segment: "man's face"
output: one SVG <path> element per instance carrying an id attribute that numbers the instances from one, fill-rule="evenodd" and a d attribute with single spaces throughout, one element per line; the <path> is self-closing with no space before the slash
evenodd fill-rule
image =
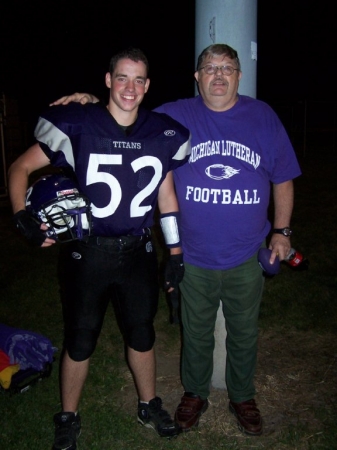
<path id="1" fill-rule="evenodd" d="M 215 111 L 224 111 L 230 109 L 236 102 L 239 83 L 242 73 L 236 70 L 230 75 L 224 75 L 220 69 L 217 69 L 216 73 L 210 75 L 206 73 L 204 69 L 195 72 L 195 78 L 198 83 L 199 91 L 207 107 Z M 229 66 L 237 70 L 237 65 L 235 60 L 233 60 L 226 56 L 215 56 L 205 60 L 202 66 L 210 65 L 221 66 Z"/>
<path id="2" fill-rule="evenodd" d="M 110 89 L 110 98 L 109 105 L 116 114 L 124 112 L 135 112 L 138 108 L 144 97 L 144 96 L 148 89 L 150 81 L 147 77 L 147 72 L 145 64 L 141 61 L 135 62 L 129 59 L 121 59 L 118 62 L 113 73 L 106 73 L 106 84 Z"/>

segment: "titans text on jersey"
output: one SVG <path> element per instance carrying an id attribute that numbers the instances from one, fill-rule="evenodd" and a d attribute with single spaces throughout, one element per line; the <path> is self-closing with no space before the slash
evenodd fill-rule
<path id="1" fill-rule="evenodd" d="M 113 141 L 113 144 L 115 148 L 129 148 L 134 149 L 132 148 L 139 149 L 141 148 L 141 143 L 137 142 L 131 142 L 117 141 Z"/>

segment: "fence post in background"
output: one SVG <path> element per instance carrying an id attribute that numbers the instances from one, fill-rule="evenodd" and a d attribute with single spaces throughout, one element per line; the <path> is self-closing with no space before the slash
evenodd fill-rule
<path id="1" fill-rule="evenodd" d="M 225 43 L 237 50 L 240 60 L 243 73 L 243 77 L 240 81 L 239 93 L 243 95 L 248 95 L 256 99 L 257 33 L 257 0 L 196 0 L 195 39 L 195 56 L 196 60 L 203 49 L 211 44 L 220 43 Z M 222 311 L 220 304 L 215 327 L 215 342 L 212 386 L 219 388 L 226 389 L 225 379 L 226 359 L 226 333 L 225 320 Z"/>

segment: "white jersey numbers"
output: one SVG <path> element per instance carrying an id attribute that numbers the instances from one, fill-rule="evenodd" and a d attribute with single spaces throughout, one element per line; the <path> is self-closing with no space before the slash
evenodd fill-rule
<path id="1" fill-rule="evenodd" d="M 92 203 L 92 212 L 95 217 L 102 218 L 112 215 L 116 210 L 121 200 L 122 192 L 120 185 L 116 177 L 106 172 L 99 172 L 99 165 L 122 165 L 122 155 L 90 154 L 87 171 L 86 184 L 89 185 L 101 182 L 106 184 L 109 186 L 111 193 L 109 204 L 103 207 L 98 207 Z"/>
<path id="2" fill-rule="evenodd" d="M 143 200 L 153 192 L 157 187 L 162 176 L 162 165 L 161 161 L 157 158 L 153 156 L 143 156 L 133 161 L 131 165 L 135 173 L 136 172 L 145 167 L 150 166 L 154 168 L 154 174 L 151 180 L 146 187 L 136 194 L 130 205 L 130 217 L 140 217 L 145 215 L 147 211 L 151 210 L 152 206 L 151 205 L 145 206 L 140 206 Z"/>
<path id="3" fill-rule="evenodd" d="M 105 218 L 114 214 L 120 204 L 122 197 L 122 191 L 121 184 L 115 176 L 101 169 L 101 166 L 122 165 L 122 155 L 113 155 L 99 154 L 91 153 L 89 159 L 86 180 L 87 186 L 97 183 L 105 183 L 109 188 L 111 193 L 109 203 L 101 208 L 92 203 L 92 212 L 95 217 L 100 218 Z M 130 205 L 130 217 L 142 217 L 152 208 L 151 204 L 143 206 L 141 204 L 158 186 L 162 176 L 162 163 L 158 158 L 151 156 L 143 156 L 130 163 L 134 173 L 144 168 L 149 166 L 154 169 L 154 175 L 148 184 L 140 191 L 133 198 Z"/>

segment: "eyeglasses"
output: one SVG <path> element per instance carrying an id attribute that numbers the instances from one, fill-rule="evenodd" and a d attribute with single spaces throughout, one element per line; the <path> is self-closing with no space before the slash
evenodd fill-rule
<path id="1" fill-rule="evenodd" d="M 232 75 L 234 72 L 235 71 L 239 71 L 239 69 L 236 69 L 231 66 L 217 66 L 212 64 L 208 64 L 204 66 L 199 68 L 199 70 L 203 69 L 204 70 L 206 74 L 211 75 L 215 74 L 219 71 L 217 70 L 221 70 L 222 74 L 228 76 Z"/>

